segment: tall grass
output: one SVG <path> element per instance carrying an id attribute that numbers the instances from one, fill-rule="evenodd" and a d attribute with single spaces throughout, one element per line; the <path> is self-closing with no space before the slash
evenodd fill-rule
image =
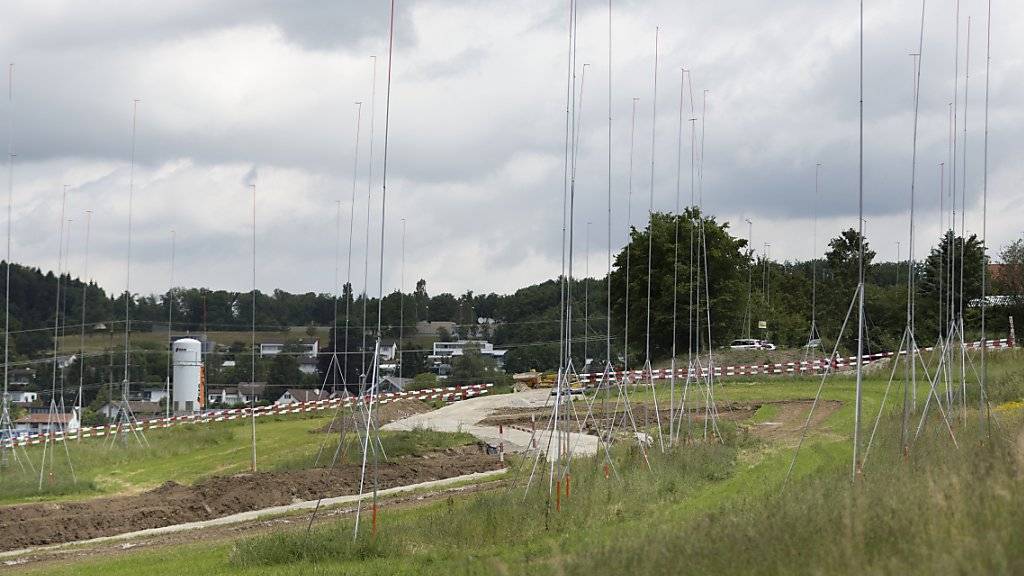
<path id="1" fill-rule="evenodd" d="M 777 494 L 741 500 L 690 522 L 676 525 L 647 524 L 628 539 L 614 540 L 590 554 L 573 556 L 565 573 L 593 575 L 634 573 L 657 574 L 680 572 L 704 574 L 941 573 L 1024 573 L 1024 470 L 1013 443 L 999 434 L 990 436 L 973 428 L 959 430 L 959 450 L 942 433 L 925 434 L 907 458 L 902 455 L 895 440 L 898 422 L 889 420 L 887 439 L 878 445 L 862 475 L 854 485 L 848 469 L 833 469 L 794 481 L 780 498 Z"/>
<path id="2" fill-rule="evenodd" d="M 454 558 L 459 549 L 469 544 L 486 557 L 489 550 L 498 555 L 510 543 L 536 541 L 571 533 L 582 527 L 593 528 L 643 520 L 649 516 L 652 503 L 684 498 L 700 487 L 729 475 L 735 463 L 736 448 L 716 443 L 682 447 L 650 460 L 653 471 L 648 471 L 645 457 L 635 449 L 619 449 L 616 454 L 616 469 L 621 478 L 606 478 L 600 459 L 578 460 L 571 471 L 569 495 L 563 495 L 556 511 L 556 503 L 549 498 L 547 477 L 539 477 L 527 493 L 521 482 L 515 490 L 500 489 L 467 499 L 449 500 L 414 511 L 387 511 L 381 532 L 374 538 L 369 535 L 369 526 L 365 523 L 359 540 L 353 542 L 351 521 L 346 521 L 315 529 L 307 536 L 304 531 L 280 532 L 239 541 L 231 556 L 232 563 L 240 568 L 298 563 L 348 562 L 373 558 L 382 563 L 401 562 L 411 554 L 427 565 Z"/>

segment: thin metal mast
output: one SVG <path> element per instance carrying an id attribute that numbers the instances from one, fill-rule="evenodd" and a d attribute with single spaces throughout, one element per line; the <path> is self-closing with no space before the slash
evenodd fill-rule
<path id="1" fill-rule="evenodd" d="M 129 366 L 130 342 L 130 303 L 132 299 L 130 287 L 131 273 L 132 238 L 132 226 L 136 141 L 136 128 L 137 106 L 139 99 L 134 99 L 132 106 L 131 141 L 130 171 L 129 188 L 126 272 L 125 305 L 125 328 L 124 341 L 125 345 L 124 360 L 124 377 L 123 384 L 125 397 L 123 401 L 127 402 L 127 395 L 130 384 Z"/>
<path id="2" fill-rule="evenodd" d="M 680 200 L 682 149 L 682 137 L 683 111 L 686 68 L 680 68 L 681 78 L 679 101 L 677 135 L 677 164 L 674 224 L 674 248 L 672 264 L 673 275 L 672 333 L 671 356 L 670 391 L 669 440 L 671 445 L 674 439 L 676 371 L 677 349 L 677 312 L 678 290 L 678 261 L 679 239 Z"/>
<path id="3" fill-rule="evenodd" d="M 591 222 L 589 220 L 586 222 L 585 247 L 585 267 L 584 290 L 584 363 L 589 364 L 588 359 L 589 339 L 590 335 L 589 320 L 589 282 L 590 278 L 589 269 L 589 257 L 590 235 Z"/>
<path id="4" fill-rule="evenodd" d="M 336 202 L 335 235 L 334 272 L 333 299 L 332 350 L 332 357 L 328 368 L 331 374 L 332 384 L 332 394 L 337 393 L 337 378 L 339 370 L 337 350 L 339 336 L 338 332 L 339 324 L 339 308 L 338 304 L 340 279 L 340 253 L 341 231 L 341 201 L 339 198 Z M 326 377 L 321 387 L 321 393 L 326 384 Z"/>
<path id="5" fill-rule="evenodd" d="M 944 296 L 944 272 L 943 267 L 945 259 L 940 251 L 938 260 L 939 264 L 938 273 L 938 337 L 940 342 L 942 340 L 943 328 Z M 945 188 L 945 161 L 938 164 L 939 172 L 939 217 L 940 247 L 942 239 L 946 235 L 945 224 L 945 210 L 944 206 Z"/>
<path id="6" fill-rule="evenodd" d="M 252 240 L 251 244 L 252 258 L 252 300 L 251 323 L 251 342 L 252 346 L 251 365 L 251 390 L 250 398 L 251 432 L 251 468 L 253 472 L 257 471 L 255 403 L 256 389 L 256 343 L 255 338 L 257 293 L 256 270 L 256 184 L 249 184 L 252 191 Z"/>
<path id="7" fill-rule="evenodd" d="M 171 403 L 170 399 L 171 355 L 172 322 L 174 301 L 173 300 L 176 233 L 174 229 L 171 229 L 171 247 L 169 287 L 168 294 L 168 345 L 166 384 L 167 393 L 165 399 L 165 417 L 170 418 L 170 407 Z M 84 301 L 83 304 L 83 327 L 82 331 L 84 336 Z M 83 360 L 84 358 L 84 338 L 83 340 Z M 83 287 L 83 296 L 85 290 Z"/>
<path id="8" fill-rule="evenodd" d="M 660 26 L 655 29 L 655 47 L 652 112 L 652 127 L 648 218 L 648 254 L 647 277 L 646 323 L 645 368 L 653 393 L 654 389 L 652 369 L 650 357 L 651 323 L 651 305 L 653 266 L 654 204 L 656 135 L 657 103 L 658 54 Z M 665 448 L 662 432 L 656 394 L 652 394 L 658 430 L 659 447 L 663 453 Z"/>
<path id="9" fill-rule="evenodd" d="M 57 409 L 58 405 L 56 401 L 57 389 L 58 353 L 60 322 L 61 298 L 61 287 L 63 276 L 63 248 L 68 185 L 63 185 L 62 200 L 58 236 L 58 257 L 56 281 L 56 290 L 51 380 L 51 393 L 47 421 L 47 430 L 51 432 L 55 424 L 59 427 L 64 445 L 67 450 L 64 422 L 55 421 L 63 418 L 63 411 L 58 414 Z M 53 454 L 57 447 L 49 447 L 50 442 L 46 441 L 43 445 L 39 472 L 38 489 L 41 490 L 45 475 L 48 446 L 50 450 L 50 461 L 51 475 L 53 471 Z M 68 461 L 70 466 L 70 457 L 68 453 Z"/>
<path id="10" fill-rule="evenodd" d="M 363 458 L 359 492 L 361 496 L 363 492 L 373 418 L 372 412 L 377 388 L 381 326 L 382 310 L 386 215 L 388 147 L 393 50 L 395 1 L 391 0 L 389 19 L 388 57 L 385 106 L 385 121 L 382 169 L 381 218 L 379 288 L 376 344 L 374 355 L 373 381 L 370 390 L 370 396 L 363 447 Z M 357 508 L 353 539 L 358 537 L 361 503 L 360 499 Z M 375 481 L 373 496 L 373 510 L 376 515 L 377 497 L 377 485 Z M 374 448 L 374 463 L 376 467 L 377 452 Z M 374 85 L 375 83 L 376 67 L 374 65 Z"/>
<path id="11" fill-rule="evenodd" d="M 349 297 L 345 297 L 345 325 L 343 367 L 343 377 L 346 384 L 348 376 L 349 342 L 350 312 L 351 301 L 354 294 L 351 283 L 354 223 L 356 195 L 358 178 L 359 152 L 361 121 L 361 113 L 362 101 L 355 102 L 357 110 L 357 118 L 354 149 L 353 154 L 353 171 L 352 190 L 350 204 L 350 213 L 346 281 L 350 293 Z"/>
<path id="12" fill-rule="evenodd" d="M 815 178 L 814 217 L 812 237 L 812 310 L 811 339 L 817 334 L 816 315 L 816 285 L 817 245 L 818 211 L 819 207 L 820 191 L 820 171 L 823 163 L 816 163 Z"/>
<path id="13" fill-rule="evenodd" d="M 910 381 L 905 383 L 903 389 L 904 396 L 902 441 L 905 449 L 909 441 L 909 415 L 911 411 L 910 401 L 916 409 L 916 393 L 917 345 L 916 340 L 915 263 L 915 212 L 918 135 L 921 72 L 923 67 L 923 46 L 926 6 L 926 0 L 922 0 L 918 50 L 915 56 L 914 79 L 913 87 L 914 103 L 910 197 L 909 228 L 908 232 L 909 238 L 907 266 L 908 271 L 907 286 L 907 311 L 905 340 L 908 347 L 908 359 L 910 371 Z"/>
<path id="14" fill-rule="evenodd" d="M 954 38 L 955 42 L 954 53 L 954 96 L 952 106 L 952 123 L 951 127 L 952 151 L 952 161 L 950 185 L 951 207 L 951 215 L 950 226 L 952 233 L 949 250 L 950 263 L 949 267 L 950 281 L 949 316 L 950 328 L 947 338 L 952 338 L 953 328 L 957 320 L 955 296 L 956 288 L 956 240 L 957 236 L 956 221 L 956 209 L 959 156 L 958 152 L 959 144 L 958 128 L 959 98 L 959 66 L 960 30 L 959 26 L 960 18 L 960 0 L 954 0 Z"/>
<path id="15" fill-rule="evenodd" d="M 653 245 L 653 218 L 655 163 L 656 139 L 657 95 L 658 57 L 658 39 L 661 27 L 656 27 L 655 40 L 652 113 L 652 127 L 649 196 L 649 207 L 648 212 L 649 224 L 649 233 L 647 283 L 647 307 L 646 330 L 645 359 L 648 364 L 650 360 L 650 335 L 652 272 L 653 257 L 652 253 Z"/>
<path id="16" fill-rule="evenodd" d="M 612 0 L 608 0 L 608 112 L 607 135 L 608 144 L 607 157 L 607 234 L 606 319 L 606 369 L 610 374 L 612 366 L 611 341 L 611 302 L 612 282 L 611 278 L 612 264 L 612 132 Z"/>
<path id="17" fill-rule="evenodd" d="M 991 15 L 992 1 L 988 0 L 987 5 L 986 46 L 986 71 L 984 119 L 983 176 L 982 205 L 982 245 L 987 253 L 987 192 L 988 170 L 989 116 L 990 69 L 991 57 Z M 979 418 L 980 426 L 984 429 L 986 420 L 985 408 L 987 404 L 987 334 L 986 330 L 987 292 L 987 260 L 983 251 L 982 265 L 981 306 L 981 339 L 982 343 L 979 406 Z"/>
<path id="18" fill-rule="evenodd" d="M 2 405 L 0 409 L 0 426 L 4 426 L 0 432 L 7 433 L 13 428 L 10 418 L 9 405 L 9 371 L 10 315 L 9 316 L 12 235 L 13 221 L 13 172 L 15 155 L 14 150 L 14 124 L 13 95 L 14 63 L 9 63 L 9 88 L 8 101 L 9 105 L 8 120 L 8 187 L 7 210 L 7 231 L 5 266 L 4 340 L 4 375 Z M 7 461 L 6 443 L 0 443 L 0 464 L 6 465 Z"/>
<path id="19" fill-rule="evenodd" d="M 624 361 L 624 374 L 628 372 L 629 352 L 629 345 L 628 341 L 629 327 L 630 266 L 631 244 L 631 211 L 633 164 L 635 145 L 636 108 L 639 98 L 633 97 L 632 104 L 630 139 L 630 147 L 627 184 L 626 257 L 626 272 L 624 314 L 624 339 L 623 343 Z M 624 377 L 628 378 L 628 374 Z"/>
<path id="20" fill-rule="evenodd" d="M 361 359 L 361 396 L 366 380 L 366 353 L 367 303 L 369 297 L 368 272 L 370 245 L 370 217 L 372 201 L 373 175 L 373 155 L 375 128 L 375 116 L 376 66 L 377 60 L 375 55 L 371 56 L 372 63 L 371 97 L 370 140 L 369 145 L 367 203 L 364 251 L 364 266 L 362 330 Z"/>
<path id="21" fill-rule="evenodd" d="M 748 261 L 747 265 L 748 269 L 748 291 L 746 321 L 746 338 L 751 338 L 751 331 L 752 311 L 751 307 L 752 295 L 752 270 L 757 260 L 753 258 L 755 252 L 752 240 L 752 222 L 749 218 L 745 218 L 745 221 L 748 225 Z"/>
<path id="22" fill-rule="evenodd" d="M 78 398 L 77 406 L 79 419 L 81 420 L 84 401 L 83 394 L 83 389 L 85 366 L 85 337 L 86 315 L 87 297 L 89 282 L 88 271 L 91 222 L 92 210 L 86 210 L 86 227 L 83 275 L 82 304 L 80 334 L 80 360 Z M 81 439 L 81 426 L 79 426 L 78 433 L 78 438 Z"/>
<path id="23" fill-rule="evenodd" d="M 404 301 L 405 271 L 406 231 L 406 219 L 402 217 L 401 260 L 400 285 L 399 293 L 400 311 L 399 338 L 398 342 L 399 344 L 399 378 L 402 378 L 404 373 L 404 365 L 403 361 L 404 353 Z"/>
<path id="24" fill-rule="evenodd" d="M 851 477 L 855 482 L 859 469 L 859 441 L 862 404 L 862 371 L 864 324 L 864 228 L 863 197 L 864 123 L 864 1 L 860 0 L 859 45 L 859 156 L 858 179 L 859 242 L 858 253 L 858 285 L 857 289 L 858 309 L 858 327 L 856 361 L 856 384 L 853 444 L 853 463 Z"/>
<path id="25" fill-rule="evenodd" d="M 970 44 L 972 19 L 969 15 L 967 23 L 965 69 L 964 118 L 964 125 L 962 155 L 961 217 L 961 255 L 959 267 L 959 308 L 958 313 L 959 331 L 961 343 L 961 400 L 964 420 L 966 418 L 966 398 L 967 362 L 963 312 L 964 306 L 964 274 L 967 238 L 965 221 L 966 211 L 967 165 L 968 137 L 968 99 L 970 71 Z"/>

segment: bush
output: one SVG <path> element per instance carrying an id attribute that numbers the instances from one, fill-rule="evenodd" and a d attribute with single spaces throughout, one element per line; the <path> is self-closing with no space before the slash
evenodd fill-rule
<path id="1" fill-rule="evenodd" d="M 406 391 L 414 391 L 428 389 L 437 387 L 438 380 L 436 375 L 429 372 L 425 372 L 416 375 L 413 379 L 407 386 Z"/>

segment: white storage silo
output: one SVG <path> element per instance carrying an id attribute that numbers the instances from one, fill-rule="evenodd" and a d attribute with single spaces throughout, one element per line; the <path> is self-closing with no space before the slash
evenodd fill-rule
<path id="1" fill-rule="evenodd" d="M 172 360 L 173 368 L 173 404 L 175 412 L 192 412 L 200 410 L 200 385 L 202 362 L 202 345 L 199 340 L 188 338 L 183 338 L 173 342 L 172 346 L 173 352 Z"/>

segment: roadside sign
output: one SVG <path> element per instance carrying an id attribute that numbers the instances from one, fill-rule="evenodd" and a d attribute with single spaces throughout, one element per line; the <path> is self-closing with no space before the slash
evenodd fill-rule
<path id="1" fill-rule="evenodd" d="M 758 328 L 761 329 L 767 329 L 767 322 L 764 320 L 759 320 L 758 323 Z"/>

